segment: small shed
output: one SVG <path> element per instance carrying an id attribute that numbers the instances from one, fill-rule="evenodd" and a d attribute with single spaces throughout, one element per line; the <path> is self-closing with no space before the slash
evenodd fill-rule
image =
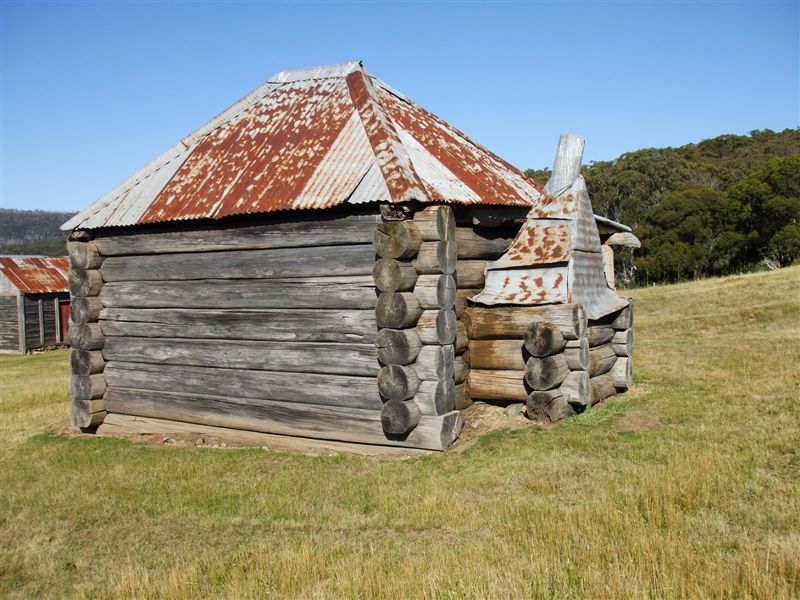
<path id="1" fill-rule="evenodd" d="M 68 340 L 70 301 L 67 278 L 69 266 L 68 257 L 22 256 L 0 256 L 0 352 L 23 354 L 31 350 L 66 345 Z"/>
<path id="2" fill-rule="evenodd" d="M 102 433 L 206 432 L 267 445 L 271 436 L 291 436 L 342 444 L 444 450 L 457 438 L 464 421 L 463 411 L 475 398 L 500 402 L 525 401 L 537 388 L 525 379 L 531 358 L 524 335 L 535 321 L 550 332 L 547 360 L 563 363 L 566 345 L 576 343 L 589 354 L 588 325 L 580 294 L 536 295 L 506 301 L 487 284 L 496 278 L 490 264 L 505 260 L 538 208 L 564 206 L 551 218 L 577 224 L 583 234 L 564 243 L 599 235 L 588 203 L 573 202 L 535 181 L 353 62 L 279 73 L 65 224 L 70 236 L 72 315 L 72 424 Z M 580 273 L 603 298 L 604 315 L 589 311 L 605 334 L 629 305 L 605 285 L 602 262 L 589 261 Z M 577 411 L 590 403 L 587 384 L 572 393 L 560 370 L 545 383 Z M 498 335 L 485 325 L 485 317 L 509 325 Z M 503 340 L 498 351 L 473 345 L 479 340 L 492 341 Z M 495 369 L 480 361 L 483 355 L 505 362 Z M 519 266 L 511 264 L 505 278 L 523 277 Z M 604 369 L 610 360 L 611 338 L 604 340 Z M 570 361 L 588 379 L 588 362 Z M 501 382 L 510 394 L 497 394 L 491 382 Z M 535 277 L 516 286 L 541 284 Z M 532 405 L 530 416 L 547 416 Z"/>

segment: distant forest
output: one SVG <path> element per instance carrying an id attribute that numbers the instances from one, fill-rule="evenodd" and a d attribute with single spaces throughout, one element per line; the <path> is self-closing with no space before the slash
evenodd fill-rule
<path id="1" fill-rule="evenodd" d="M 610 162 L 593 162 L 582 169 L 596 214 L 630 225 L 642 242 L 641 250 L 617 252 L 617 269 L 626 284 L 646 284 L 650 282 L 666 282 L 790 265 L 800 258 L 800 129 L 788 129 L 781 132 L 755 131 L 746 136 L 726 135 L 677 148 L 645 149 L 625 154 Z M 549 169 L 526 171 L 536 179 L 545 183 L 549 176 Z"/>
<path id="2" fill-rule="evenodd" d="M 35 210 L 0 209 L 0 254 L 22 254 L 56 256 L 66 254 L 66 243 L 67 233 L 60 231 L 59 227 L 76 213 L 66 212 L 56 212 Z"/>
<path id="3" fill-rule="evenodd" d="M 622 250 L 616 253 L 618 276 L 627 285 L 667 282 L 790 265 L 800 259 L 800 129 L 788 129 L 781 132 L 754 131 L 748 136 L 725 135 L 677 148 L 645 149 L 627 153 L 612 161 L 591 163 L 582 169 L 596 213 L 631 226 L 642 242 L 642 248 L 633 252 Z M 74 213 L 0 209 L 0 253 L 65 255 L 66 234 L 57 228 Z M 542 183 L 549 178 L 549 169 L 526 171 Z"/>

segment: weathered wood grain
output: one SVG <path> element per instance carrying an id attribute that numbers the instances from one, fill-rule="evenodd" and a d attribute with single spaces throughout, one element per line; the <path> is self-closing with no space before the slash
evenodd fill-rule
<path id="1" fill-rule="evenodd" d="M 467 392 L 467 385 L 464 383 L 460 384 L 457 384 L 455 388 L 455 403 L 454 408 L 458 411 L 464 410 L 470 407 L 474 402 L 468 397 Z"/>
<path id="2" fill-rule="evenodd" d="M 614 386 L 618 390 L 626 390 L 630 388 L 632 384 L 632 359 L 628 357 L 618 357 L 612 368 L 608 373 Z"/>
<path id="3" fill-rule="evenodd" d="M 413 292 L 384 292 L 378 298 L 375 313 L 375 317 L 378 327 L 398 328 L 405 328 L 414 327 L 423 312 L 423 308 L 419 299 Z"/>
<path id="4" fill-rule="evenodd" d="M 207 278 L 226 279 L 309 277 L 371 275 L 374 264 L 374 249 L 368 245 L 351 245 L 347 246 L 323 246 L 258 250 L 211 252 L 109 257 L 103 263 L 100 272 L 105 282 L 198 280 Z"/>
<path id="5" fill-rule="evenodd" d="M 107 256 L 236 250 L 266 249 L 294 247 L 370 244 L 376 227 L 380 221 L 380 215 L 376 214 L 354 215 L 339 217 L 302 216 L 296 212 L 273 223 L 251 226 L 197 226 L 191 229 L 182 226 L 180 231 L 148 232 L 100 232 L 93 241 L 101 254 Z"/>
<path id="6" fill-rule="evenodd" d="M 107 337 L 103 349 L 103 356 L 106 361 L 121 361 L 194 366 L 224 367 L 230 369 L 254 369 L 329 374 L 376 376 L 379 369 L 375 349 L 372 344 L 343 343 L 286 342 L 165 338 Z"/>
<path id="7" fill-rule="evenodd" d="M 102 408 L 104 405 L 104 400 L 72 400 L 70 412 L 70 421 L 73 427 L 84 430 L 94 428 L 101 424 L 106 416 L 106 411 Z"/>
<path id="8" fill-rule="evenodd" d="M 409 259 L 414 257 L 419 249 L 422 242 L 420 233 L 416 225 L 411 221 L 391 221 L 380 223 L 374 231 L 372 244 L 375 252 L 382 258 L 400 259 Z"/>
<path id="9" fill-rule="evenodd" d="M 70 261 L 71 268 L 75 270 L 98 269 L 103 262 L 103 258 L 98 251 L 96 244 L 93 242 L 86 242 L 68 241 L 66 246 Z"/>
<path id="10" fill-rule="evenodd" d="M 99 323 L 105 336 L 161 337 L 204 339 L 233 339 L 250 340 L 373 343 L 377 329 L 374 310 L 315 309 L 190 309 L 107 308 L 100 313 L 101 319 Z"/>
<path id="11" fill-rule="evenodd" d="M 413 220 L 419 231 L 423 241 L 437 241 L 452 240 L 455 234 L 456 223 L 452 207 L 444 205 L 437 205 L 433 206 L 428 206 L 414 213 Z"/>
<path id="12" fill-rule="evenodd" d="M 70 269 L 68 276 L 68 281 L 70 294 L 73 298 L 97 296 L 103 287 L 104 281 L 99 270 L 78 270 Z"/>
<path id="13" fill-rule="evenodd" d="M 596 404 L 616 394 L 616 389 L 611 378 L 608 374 L 605 374 L 590 378 L 591 396 L 591 401 L 592 405 Z"/>
<path id="14" fill-rule="evenodd" d="M 570 373 L 570 369 L 564 356 L 559 354 L 545 357 L 530 357 L 526 362 L 525 379 L 529 386 L 535 390 L 548 390 L 556 387 L 562 383 Z"/>
<path id="15" fill-rule="evenodd" d="M 589 369 L 590 365 L 590 347 L 588 341 L 585 336 L 575 341 L 575 346 L 568 346 L 562 353 L 568 365 L 571 370 L 581 370 L 585 371 Z"/>
<path id="16" fill-rule="evenodd" d="M 476 369 L 497 370 L 510 370 L 523 371 L 526 367 L 526 362 L 530 355 L 524 347 L 522 340 L 507 340 L 471 340 L 469 347 L 469 357 L 471 367 Z"/>
<path id="17" fill-rule="evenodd" d="M 617 356 L 613 349 L 610 345 L 606 345 L 590 349 L 590 365 L 588 370 L 591 378 L 607 372 L 611 369 L 616 361 Z"/>
<path id="18" fill-rule="evenodd" d="M 413 398 L 419 388 L 420 382 L 415 369 L 413 365 L 398 365 L 390 364 L 381 368 L 377 377 L 377 384 L 381 395 L 387 399 L 392 400 L 405 400 Z"/>
<path id="19" fill-rule="evenodd" d="M 457 246 L 455 241 L 441 241 L 439 242 L 423 242 L 420 246 L 416 258 L 412 261 L 418 273 L 425 274 L 433 274 L 438 273 L 451 274 L 455 273 L 458 260 L 457 255 Z"/>
<path id="20" fill-rule="evenodd" d="M 526 416 L 530 419 L 538 422 L 545 423 L 556 422 L 576 413 L 568 400 L 557 388 L 556 390 L 538 391 L 531 392 L 526 402 Z"/>
<path id="21" fill-rule="evenodd" d="M 455 303 L 457 289 L 455 280 L 452 275 L 444 274 L 427 274 L 419 276 L 414 287 L 413 292 L 418 299 L 421 306 L 425 309 L 452 309 Z"/>
<path id="22" fill-rule="evenodd" d="M 624 330 L 615 331 L 615 334 L 611 341 L 612 348 L 618 356 L 627 357 L 632 356 L 633 352 L 634 344 L 633 328 Z"/>
<path id="23" fill-rule="evenodd" d="M 73 375 L 80 375 L 87 376 L 102 372 L 105 366 L 105 362 L 100 351 L 88 351 L 74 348 L 70 350 L 70 359 L 71 371 Z"/>
<path id="24" fill-rule="evenodd" d="M 243 399 L 258 399 L 352 407 L 365 409 L 380 410 L 382 403 L 375 377 L 239 369 L 235 371 L 223 368 L 124 362 L 108 362 L 103 374 L 109 387 L 143 389 L 155 392 L 166 392 L 177 390 L 187 393 L 233 396 Z"/>
<path id="25" fill-rule="evenodd" d="M 444 345 L 453 344 L 456 340 L 457 332 L 459 325 L 455 312 L 452 310 L 427 310 L 423 312 L 418 321 L 416 327 L 417 332 L 423 344 L 435 344 Z M 462 328 L 464 324 L 460 324 Z"/>
<path id="26" fill-rule="evenodd" d="M 470 307 L 465 314 L 465 320 L 470 339 L 517 339 L 522 340 L 531 322 L 535 320 L 550 322 L 557 326 L 566 340 L 577 340 L 584 334 L 586 327 L 586 317 L 582 307 L 576 304 L 564 304 L 560 305 L 497 307 L 490 308 L 480 307 Z"/>
<path id="27" fill-rule="evenodd" d="M 413 363 L 423 346 L 418 334 L 414 329 L 390 329 L 382 329 L 376 334 L 375 343 L 378 358 L 382 363 L 387 364 L 407 365 Z"/>
<path id="28" fill-rule="evenodd" d="M 420 350 L 417 356 L 414 364 L 418 378 L 421 380 L 439 380 L 447 378 L 453 378 L 454 374 L 454 362 L 455 360 L 454 349 L 452 345 L 441 346 L 435 345 L 424 345 Z"/>
<path id="29" fill-rule="evenodd" d="M 81 350 L 100 350 L 104 347 L 105 338 L 100 327 L 97 323 L 83 323 L 79 324 L 75 323 L 70 328 L 70 342 L 72 347 Z"/>
<path id="30" fill-rule="evenodd" d="M 418 405 L 412 400 L 405 401 L 399 400 L 390 400 L 383 405 L 381 412 L 381 425 L 383 430 L 387 435 L 394 436 L 402 436 L 406 435 L 414 429 L 419 423 L 422 414 Z"/>
<path id="31" fill-rule="evenodd" d="M 539 357 L 543 357 L 559 353 L 563 351 L 566 345 L 566 340 L 557 325 L 543 321 L 532 321 L 526 331 L 523 339 L 525 348 L 532 356 Z"/>
<path id="32" fill-rule="evenodd" d="M 588 405 L 590 401 L 591 388 L 589 382 L 589 374 L 585 371 L 571 371 L 559 387 L 560 392 L 565 396 L 570 404 L 579 407 L 584 407 Z"/>
<path id="33" fill-rule="evenodd" d="M 101 299 L 98 297 L 72 297 L 70 304 L 70 317 L 73 322 L 79 324 L 97 321 L 103 306 Z"/>
<path id="34" fill-rule="evenodd" d="M 453 410 L 455 406 L 456 394 L 456 386 L 452 379 L 446 379 L 437 381 L 423 381 L 414 397 L 414 400 L 421 410 L 422 414 L 433 415 L 440 415 L 445 414 Z"/>
<path id="35" fill-rule="evenodd" d="M 335 309 L 374 309 L 377 299 L 372 276 L 346 277 L 293 278 L 270 280 L 259 279 L 237 280 L 211 279 L 193 281 L 133 282 L 117 282 L 104 285 L 99 297 L 106 307 L 157 308 L 196 308 L 219 309 L 240 308 L 249 309 L 312 308 Z"/>
<path id="36" fill-rule="evenodd" d="M 103 374 L 83 375 L 77 375 L 73 374 L 71 378 L 71 394 L 73 399 L 82 400 L 93 400 L 102 398 L 106 390 L 106 383 Z"/>
<path id="37" fill-rule="evenodd" d="M 409 262 L 404 262 L 393 259 L 382 258 L 375 262 L 373 269 L 373 278 L 378 289 L 383 292 L 412 291 L 417 279 L 417 272 L 413 265 Z"/>
<path id="38" fill-rule="evenodd" d="M 499 370 L 487 370 L 471 368 L 467 376 L 467 394 L 471 400 L 482 400 L 502 404 L 509 404 L 515 402 L 525 402 L 531 390 L 525 386 L 525 371 Z"/>
<path id="39" fill-rule="evenodd" d="M 381 426 L 380 410 L 369 410 L 341 407 L 268 401 L 240 401 L 236 398 L 208 395 L 109 388 L 105 402 L 109 412 L 131 415 L 138 415 L 253 431 L 373 444 L 405 446 L 443 451 L 455 440 L 463 424 L 463 416 L 456 411 L 442 416 L 422 416 L 418 425 L 406 436 L 388 439 Z"/>

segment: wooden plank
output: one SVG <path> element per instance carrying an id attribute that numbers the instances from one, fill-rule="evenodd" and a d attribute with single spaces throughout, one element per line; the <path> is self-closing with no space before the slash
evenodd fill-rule
<path id="1" fill-rule="evenodd" d="M 163 337 L 205 339 L 230 339 L 276 341 L 351 342 L 358 343 L 373 343 L 377 330 L 375 311 L 367 309 L 352 310 L 336 309 L 171 309 L 107 308 L 100 313 L 100 325 L 105 336 Z"/>
<path id="2" fill-rule="evenodd" d="M 290 216 L 272 223 L 245 227 L 238 225 L 233 227 L 201 226 L 191 229 L 185 229 L 185 224 L 181 224 L 181 231 L 147 232 L 136 232 L 126 233 L 117 231 L 97 234 L 94 243 L 101 255 L 108 256 L 143 254 L 156 254 L 229 250 L 267 249 L 293 247 L 370 244 L 375 228 L 380 221 L 379 214 L 352 215 L 341 217 L 320 217 L 318 212 L 313 216 L 303 216 L 294 211 Z"/>
<path id="3" fill-rule="evenodd" d="M 180 365 L 220 367 L 232 369 L 258 369 L 270 371 L 286 371 L 328 374 L 376 376 L 379 369 L 374 344 L 298 342 L 282 342 L 235 340 L 207 340 L 164 338 L 107 337 L 103 349 L 103 356 L 106 361 L 122 361 Z"/>
<path id="4" fill-rule="evenodd" d="M 104 282 L 127 281 L 153 281 L 214 279 L 226 279 L 308 277 L 347 275 L 371 275 L 374 264 L 374 249 L 368 245 L 351 245 L 347 246 L 323 246 L 258 250 L 129 256 L 117 256 L 106 259 L 100 270 Z"/>
<path id="5" fill-rule="evenodd" d="M 202 440 L 204 446 L 225 444 L 226 446 L 259 447 L 277 451 L 290 451 L 313 455 L 328 454 L 351 454 L 365 456 L 378 456 L 401 457 L 431 454 L 433 451 L 419 449 L 343 442 L 281 435 L 196 424 L 164 419 L 118 414 L 112 413 L 107 416 L 95 433 L 102 436 L 135 436 L 154 435 L 190 440 L 188 441 Z"/>
<path id="6" fill-rule="evenodd" d="M 530 355 L 526 350 L 522 340 L 471 340 L 469 346 L 469 361 L 472 368 L 490 370 L 508 370 L 525 371 L 526 362 Z"/>
<path id="7" fill-rule="evenodd" d="M 270 280 L 257 279 L 237 280 L 212 279 L 192 281 L 148 282 L 120 282 L 105 284 L 99 296 L 106 307 L 163 308 L 204 308 L 213 309 L 244 308 L 248 309 L 275 308 L 375 309 L 377 296 L 371 276 L 346 277 L 294 278 Z"/>
<path id="8" fill-rule="evenodd" d="M 376 377 L 368 377 L 241 369 L 233 370 L 220 368 L 123 362 L 108 362 L 103 374 L 108 387 L 144 389 L 158 392 L 176 390 L 191 393 L 292 402 L 319 404 L 378 410 L 382 407 Z"/>
<path id="9" fill-rule="evenodd" d="M 243 402 L 236 398 L 191 394 L 110 388 L 107 393 L 106 404 L 109 412 L 183 421 L 207 425 L 271 433 L 372 444 L 402 446 L 444 451 L 455 439 L 463 424 L 463 416 L 456 412 L 441 416 L 422 416 L 417 426 L 403 438 L 388 439 L 381 426 L 380 411 L 296 403 L 247 400 Z"/>

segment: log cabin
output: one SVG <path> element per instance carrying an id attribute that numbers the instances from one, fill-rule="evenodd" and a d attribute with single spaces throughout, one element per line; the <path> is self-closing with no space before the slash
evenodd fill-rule
<path id="1" fill-rule="evenodd" d="M 471 401 L 526 402 L 532 418 L 555 421 L 629 385 L 630 367 L 618 361 L 630 348 L 620 332 L 630 331 L 630 305 L 605 283 L 598 231 L 577 165 L 575 136 L 562 138 L 553 179 L 544 187 L 353 62 L 279 73 L 67 222 L 72 302 L 72 424 L 82 430 L 108 434 L 214 431 L 218 436 L 253 442 L 299 438 L 341 448 L 445 450 L 458 436 Z M 530 251 L 541 260 L 532 263 L 518 257 Z"/>
<path id="2" fill-rule="evenodd" d="M 67 257 L 24 256 L 0 256 L 0 352 L 22 354 L 36 350 L 58 347 L 68 345 L 68 336 L 70 301 L 67 277 L 69 266 Z"/>

